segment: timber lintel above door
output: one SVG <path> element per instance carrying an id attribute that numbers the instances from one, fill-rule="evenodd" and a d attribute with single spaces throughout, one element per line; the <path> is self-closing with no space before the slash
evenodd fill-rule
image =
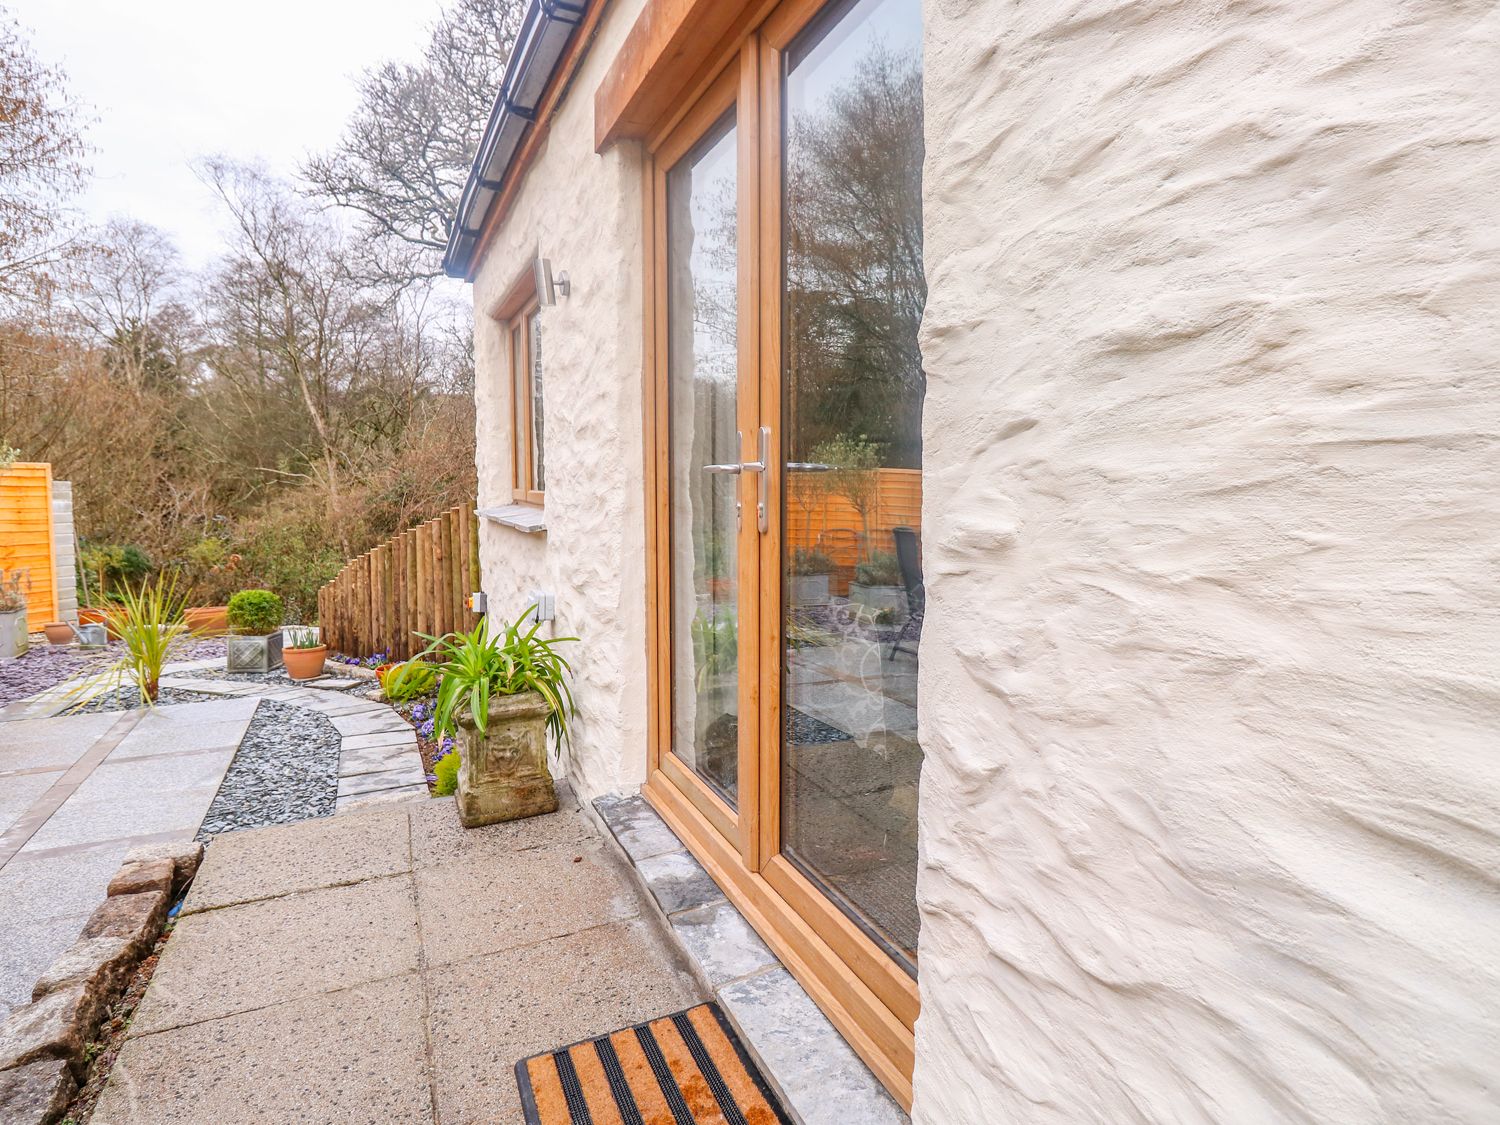
<path id="1" fill-rule="evenodd" d="M 595 92 L 596 152 L 620 139 L 642 139 L 661 125 L 671 110 L 700 85 L 706 83 L 737 49 L 747 30 L 757 25 L 776 4 L 776 0 L 648 0 Z"/>

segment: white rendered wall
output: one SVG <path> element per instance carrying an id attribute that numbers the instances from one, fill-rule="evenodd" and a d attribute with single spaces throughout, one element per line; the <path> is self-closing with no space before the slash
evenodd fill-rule
<path id="1" fill-rule="evenodd" d="M 553 635 L 583 638 L 565 650 L 576 671 L 574 687 L 580 711 L 563 769 L 583 798 L 640 785 L 645 770 L 645 558 L 642 422 L 642 211 L 640 146 L 617 143 L 601 156 L 594 153 L 593 93 L 639 10 L 640 0 L 612 4 L 509 214 L 475 279 L 478 484 L 480 507 L 510 504 L 509 377 L 500 330 L 488 314 L 541 252 L 571 277 L 572 295 L 541 311 L 546 437 L 546 535 L 529 535 L 482 520 L 481 568 L 492 617 L 510 619 L 526 607 L 528 592 L 542 588 L 558 598 Z"/>
<path id="2" fill-rule="evenodd" d="M 922 645 L 922 933 L 915 1118 L 919 1125 L 995 1122 L 1492 1122 L 1500 1120 L 1500 311 L 1500 7 L 1449 0 L 1223 3 L 932 0 L 927 6 L 926 560 L 930 602 Z"/>

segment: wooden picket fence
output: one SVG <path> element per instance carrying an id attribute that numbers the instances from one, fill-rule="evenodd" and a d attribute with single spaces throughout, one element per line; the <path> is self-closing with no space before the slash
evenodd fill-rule
<path id="1" fill-rule="evenodd" d="M 427 645 L 418 634 L 435 635 L 473 628 L 480 619 L 467 608 L 468 595 L 479 588 L 478 520 L 471 505 L 454 508 L 435 519 L 411 528 L 345 565 L 335 578 L 318 592 L 318 608 L 323 642 L 340 653 L 363 657 L 384 651 L 390 660 L 407 659 Z"/>

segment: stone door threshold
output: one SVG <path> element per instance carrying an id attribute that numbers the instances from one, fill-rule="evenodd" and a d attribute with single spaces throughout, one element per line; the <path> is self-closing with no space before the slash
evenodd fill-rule
<path id="1" fill-rule="evenodd" d="M 665 916 L 673 934 L 692 967 L 724 1009 L 790 1113 L 802 1125 L 904 1125 L 909 1119 L 841 1036 L 661 818 L 639 795 L 629 797 L 605 796 L 593 802 L 594 809 Z"/>

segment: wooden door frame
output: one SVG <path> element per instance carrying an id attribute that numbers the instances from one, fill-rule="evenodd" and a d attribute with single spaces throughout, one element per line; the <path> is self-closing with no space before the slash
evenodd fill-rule
<path id="1" fill-rule="evenodd" d="M 782 50 L 829 5 L 821 0 L 784 0 L 743 36 L 715 74 L 695 77 L 684 97 L 649 137 L 643 178 L 646 286 L 644 332 L 648 643 L 648 776 L 642 792 L 895 1098 L 910 1108 L 918 982 L 809 878 L 780 854 L 781 531 L 783 518 L 781 424 L 781 182 L 780 73 Z M 743 424 L 748 416 L 774 429 L 766 490 L 771 517 L 765 535 L 740 535 L 740 669 L 757 669 L 757 675 L 740 677 L 740 762 L 738 810 L 731 808 L 672 753 L 671 466 L 667 331 L 666 172 L 725 112 L 728 90 L 737 104 L 739 209 L 738 299 L 741 388 L 753 384 L 752 394 L 739 395 L 744 460 L 754 458 L 754 427 Z M 748 474 L 738 478 L 746 526 L 754 528 L 756 480 Z"/>

